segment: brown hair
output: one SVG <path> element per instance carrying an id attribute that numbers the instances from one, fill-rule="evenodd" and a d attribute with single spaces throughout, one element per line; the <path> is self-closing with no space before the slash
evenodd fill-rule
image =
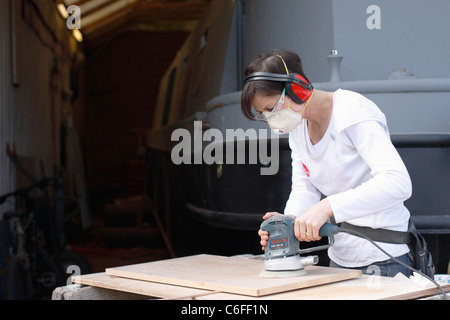
<path id="1" fill-rule="evenodd" d="M 294 52 L 286 50 L 277 50 L 270 53 L 262 53 L 252 62 L 248 66 L 245 71 L 245 77 L 255 72 L 266 72 L 282 74 L 286 74 L 286 69 L 281 59 L 277 55 L 281 56 L 285 62 L 288 69 L 289 73 L 297 73 L 304 77 L 309 82 L 308 78 L 304 74 L 300 57 Z M 257 81 L 250 81 L 245 84 L 242 91 L 241 100 L 241 109 L 245 117 L 251 120 L 255 120 L 252 110 L 251 102 L 256 94 L 262 94 L 266 96 L 281 94 L 284 87 L 284 83 L 280 82 L 264 80 L 259 80 Z"/>

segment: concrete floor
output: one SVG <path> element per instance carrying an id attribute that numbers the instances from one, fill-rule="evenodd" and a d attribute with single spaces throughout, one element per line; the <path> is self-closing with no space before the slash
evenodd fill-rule
<path id="1" fill-rule="evenodd" d="M 160 260 L 170 258 L 168 251 L 157 228 L 152 225 L 146 225 L 140 228 L 134 227 L 105 226 L 104 220 L 100 215 L 93 218 L 92 227 L 87 230 L 81 230 L 78 228 L 69 228 L 67 232 L 67 237 L 70 250 L 81 254 L 89 261 L 91 268 L 91 273 L 104 272 L 106 268 L 114 267 Z"/>

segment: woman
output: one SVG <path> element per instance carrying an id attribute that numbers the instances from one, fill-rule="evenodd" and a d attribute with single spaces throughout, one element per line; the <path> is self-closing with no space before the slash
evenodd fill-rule
<path id="1" fill-rule="evenodd" d="M 320 240 L 319 228 L 331 218 L 336 223 L 346 222 L 358 226 L 399 231 L 407 231 L 410 214 L 403 202 L 411 196 L 412 189 L 410 177 L 403 162 L 391 141 L 385 116 L 373 102 L 355 92 L 340 89 L 332 93 L 314 89 L 303 71 L 301 60 L 294 52 L 282 50 L 258 56 L 245 70 L 246 79 L 242 94 L 241 104 L 244 115 L 249 119 L 267 121 L 272 130 L 279 134 L 289 133 L 289 144 L 292 151 L 292 189 L 283 214 L 295 215 L 295 234 L 298 240 L 307 242 Z M 391 259 L 366 240 L 344 233 L 335 235 L 335 243 L 328 251 L 332 267 L 358 268 L 365 272 L 370 265 L 377 265 L 384 276 L 395 276 L 398 271 L 410 276 L 410 270 Z M 408 245 L 377 242 L 383 249 L 407 265 L 412 265 Z M 264 249 L 268 239 L 267 233 L 260 230 L 261 244 Z M 263 220 L 280 213 L 268 212 Z"/>

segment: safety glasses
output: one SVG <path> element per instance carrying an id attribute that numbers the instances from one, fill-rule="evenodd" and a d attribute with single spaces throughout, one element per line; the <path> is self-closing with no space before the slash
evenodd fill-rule
<path id="1" fill-rule="evenodd" d="M 285 101 L 285 89 L 283 89 L 281 96 L 279 100 L 275 106 L 270 111 L 256 112 L 253 115 L 255 120 L 264 121 L 266 121 L 274 116 L 276 112 L 282 109 L 284 109 L 283 108 Z"/>

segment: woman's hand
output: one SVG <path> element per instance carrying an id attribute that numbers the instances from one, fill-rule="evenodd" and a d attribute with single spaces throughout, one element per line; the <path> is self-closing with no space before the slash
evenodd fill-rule
<path id="1" fill-rule="evenodd" d="M 263 252 L 264 250 L 265 252 L 265 247 L 269 238 L 268 233 L 267 231 L 264 231 L 260 229 L 258 232 L 258 234 L 261 238 L 260 244 L 261 244 Z M 268 212 L 263 216 L 263 220 L 266 220 L 273 216 L 281 214 L 277 212 Z"/>
<path id="2" fill-rule="evenodd" d="M 296 237 L 299 241 L 303 241 L 307 242 L 320 240 L 319 231 L 322 226 L 333 216 L 333 213 L 330 205 L 328 199 L 325 198 L 321 201 L 306 211 L 295 220 L 294 232 Z"/>

